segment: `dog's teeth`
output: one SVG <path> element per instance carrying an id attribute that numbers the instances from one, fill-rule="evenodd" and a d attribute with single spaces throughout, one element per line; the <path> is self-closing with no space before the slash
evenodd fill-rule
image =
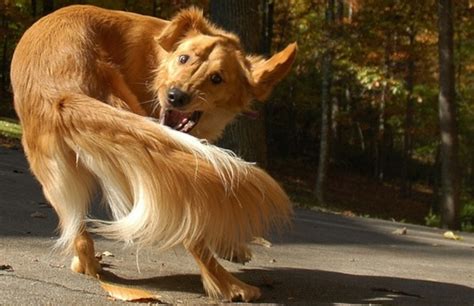
<path id="1" fill-rule="evenodd" d="M 159 123 L 163 125 L 165 125 L 166 117 L 166 115 L 167 111 L 163 109 L 160 113 L 159 119 Z"/>
<path id="2" fill-rule="evenodd" d="M 190 120 L 189 120 L 182 130 L 182 131 L 187 133 L 188 132 L 193 128 L 196 123 L 194 121 Z"/>

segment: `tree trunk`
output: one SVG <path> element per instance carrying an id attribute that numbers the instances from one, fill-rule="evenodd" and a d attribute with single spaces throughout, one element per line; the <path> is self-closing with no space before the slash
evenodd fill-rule
<path id="1" fill-rule="evenodd" d="M 385 111 L 386 105 L 386 101 L 388 93 L 388 81 L 385 81 L 383 85 L 380 100 L 379 106 L 379 110 L 377 122 L 377 130 L 375 144 L 374 174 L 374 178 L 380 182 L 383 182 L 384 178 L 385 166 L 385 129 L 386 125 L 385 121 L 386 117 Z M 388 72 L 386 72 L 386 76 L 388 79 Z M 388 69 L 388 63 L 386 66 Z"/>
<path id="2" fill-rule="evenodd" d="M 54 11 L 54 1 L 52 0 L 43 0 L 43 16 L 48 14 Z"/>
<path id="3" fill-rule="evenodd" d="M 337 0 L 337 4 L 336 13 L 337 17 L 336 17 L 339 24 L 340 25 L 342 26 L 344 17 L 344 9 L 345 11 L 344 4 L 345 0 Z"/>
<path id="4" fill-rule="evenodd" d="M 441 147 L 440 151 L 441 163 L 441 223 L 444 228 L 459 229 L 460 225 L 459 215 L 460 211 L 460 186 L 458 160 L 458 138 L 455 93 L 455 78 L 453 48 L 453 25 L 452 4 L 452 0 L 438 0 L 439 52 L 439 84 L 440 88 L 439 99 L 439 115 L 440 125 Z"/>
<path id="5" fill-rule="evenodd" d="M 331 109 L 331 130 L 332 148 L 331 158 L 337 160 L 342 148 L 342 142 L 338 119 L 341 108 L 341 97 L 336 95 L 332 98 Z M 344 17 L 344 0 L 337 0 L 335 6 L 336 4 L 335 13 L 335 21 L 337 24 L 337 30 L 334 36 L 338 39 L 342 39 L 343 34 L 344 30 L 344 25 L 343 21 Z M 344 81 L 336 80 L 333 83 L 337 82 L 341 83 Z M 340 84 L 342 88 L 343 84 Z M 350 86 L 347 83 L 346 86 Z"/>
<path id="6" fill-rule="evenodd" d="M 374 176 L 379 182 L 383 182 L 385 173 L 386 152 L 386 106 L 389 94 L 389 81 L 392 75 L 391 66 L 392 66 L 391 57 L 393 50 L 392 44 L 394 40 L 391 33 L 387 32 L 385 36 L 385 46 L 383 67 L 384 71 L 384 77 L 385 79 L 382 86 L 377 122 L 377 129 L 375 143 Z"/>
<path id="7" fill-rule="evenodd" d="M 271 47 L 273 35 L 273 22 L 274 0 L 261 0 L 261 4 L 263 17 L 262 18 L 263 22 L 262 26 L 261 45 L 261 53 L 266 56 L 270 56 L 271 52 Z"/>
<path id="8" fill-rule="evenodd" d="M 413 29 L 410 29 L 409 38 L 409 55 L 407 65 L 407 74 L 406 81 L 407 99 L 405 121 L 404 134 L 403 153 L 402 176 L 401 194 L 405 197 L 410 196 L 411 192 L 410 169 L 411 160 L 412 156 L 413 140 L 412 132 L 413 126 L 414 104 L 413 94 L 415 69 L 414 50 L 415 39 L 416 35 Z"/>
<path id="9" fill-rule="evenodd" d="M 440 202 L 441 196 L 440 192 L 441 186 L 440 180 L 441 182 L 441 159 L 440 155 L 441 145 L 439 144 L 436 149 L 435 160 L 433 175 L 434 176 L 433 181 L 433 200 L 431 206 L 431 212 L 434 214 L 439 215 L 440 213 Z"/>
<path id="10" fill-rule="evenodd" d="M 216 0 L 210 0 L 210 12 L 211 20 L 220 26 L 229 31 L 236 33 L 240 38 L 246 52 L 253 53 L 261 53 L 261 38 L 262 30 L 259 31 L 255 29 L 261 29 L 262 19 L 259 8 L 259 1 L 251 0 L 228 0 L 224 1 Z M 257 121 L 246 118 L 240 118 L 227 128 L 219 145 L 230 149 L 246 160 L 251 161 L 255 161 L 262 166 L 267 165 L 266 152 L 266 142 L 265 131 L 264 110 L 263 105 L 259 104 L 255 106 L 260 113 L 260 117 Z"/>
<path id="11" fill-rule="evenodd" d="M 323 55 L 322 66 L 322 81 L 321 104 L 321 111 L 322 115 L 321 122 L 321 132 L 320 147 L 319 162 L 317 172 L 317 179 L 314 191 L 314 195 L 319 204 L 325 204 L 325 193 L 330 155 L 331 113 L 331 93 L 332 71 L 332 52 L 331 48 L 328 48 Z M 328 27 L 328 42 L 331 42 L 332 35 L 331 34 L 335 18 L 334 17 L 335 0 L 327 0 L 326 17 L 326 23 Z"/>
<path id="12" fill-rule="evenodd" d="M 36 18 L 37 16 L 37 1 L 35 0 L 31 0 L 31 14 L 33 18 Z"/>
<path id="13" fill-rule="evenodd" d="M 156 17 L 157 16 L 158 6 L 157 1 L 159 0 L 152 0 L 152 16 Z"/>
<path id="14" fill-rule="evenodd" d="M 9 84 L 8 77 L 8 42 L 9 37 L 8 36 L 9 31 L 8 30 L 8 20 L 6 16 L 6 14 L 2 14 L 1 26 L 0 29 L 4 30 L 3 40 L 2 53 L 1 77 L 1 81 L 0 96 L 1 96 L 6 93 L 8 84 Z"/>

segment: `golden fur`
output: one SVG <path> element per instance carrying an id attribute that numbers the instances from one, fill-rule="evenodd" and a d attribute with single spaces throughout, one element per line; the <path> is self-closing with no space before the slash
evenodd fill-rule
<path id="1" fill-rule="evenodd" d="M 259 289 L 240 282 L 219 265 L 213 254 L 228 258 L 248 258 L 249 251 L 246 245 L 254 236 L 262 235 L 270 226 L 288 222 L 291 210 L 287 196 L 277 183 L 262 170 L 237 158 L 230 153 L 197 139 L 216 140 L 226 125 L 238 114 L 248 109 L 252 99 L 263 100 L 269 95 L 274 85 L 289 72 L 296 53 L 296 45 L 292 44 L 268 60 L 243 54 L 237 37 L 210 24 L 197 9 L 184 10 L 170 21 L 129 13 L 102 9 L 90 6 L 69 6 L 43 18 L 26 31 L 16 48 L 12 63 L 11 75 L 15 107 L 23 128 L 23 145 L 32 170 L 42 185 L 44 193 L 58 214 L 61 234 L 58 245 L 75 254 L 71 267 L 74 271 L 94 276 L 100 271 L 100 265 L 94 257 L 93 242 L 86 230 L 86 217 L 92 196 L 100 188 L 113 217 L 112 221 L 88 220 L 95 225 L 91 230 L 110 238 L 133 242 L 139 246 L 156 245 L 162 249 L 182 244 L 191 252 L 200 266 L 206 291 L 212 296 L 233 299 L 254 300 L 260 296 Z M 167 91 L 175 86 L 190 94 L 191 102 L 179 109 L 180 113 L 202 112 L 201 118 L 189 135 L 154 122 L 146 117 L 160 117 L 168 108 Z M 218 72 L 224 81 L 220 84 L 213 84 L 208 77 Z M 190 63 L 183 64 L 177 60 L 182 53 L 190 56 Z"/>

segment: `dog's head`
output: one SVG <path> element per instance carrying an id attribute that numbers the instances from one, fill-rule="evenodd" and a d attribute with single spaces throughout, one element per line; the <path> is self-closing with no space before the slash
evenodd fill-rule
<path id="1" fill-rule="evenodd" d="M 208 22 L 203 16 L 201 11 L 196 9 L 189 9 L 181 12 L 170 22 L 157 39 L 159 56 L 161 60 L 153 86 L 161 107 L 160 118 L 161 122 L 177 130 L 189 133 L 197 137 L 213 141 L 218 138 L 227 124 L 237 115 L 250 110 L 250 103 L 254 100 L 262 101 L 267 98 L 276 84 L 287 75 L 296 56 L 296 44 L 290 44 L 287 48 L 268 59 L 255 56 L 249 56 L 244 53 L 237 36 L 219 29 Z"/>

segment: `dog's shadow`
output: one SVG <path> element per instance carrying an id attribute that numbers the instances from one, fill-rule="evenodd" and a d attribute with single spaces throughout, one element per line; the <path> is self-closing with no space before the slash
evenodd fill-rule
<path id="1" fill-rule="evenodd" d="M 199 294 L 204 294 L 202 287 L 200 284 L 200 275 L 194 274 L 181 274 L 161 276 L 149 278 L 133 279 L 129 279 L 118 275 L 108 270 L 103 270 L 101 273 L 101 280 L 110 283 L 120 285 L 137 287 L 157 291 L 180 291 Z M 103 268 L 107 266 L 102 265 Z"/>
<path id="2" fill-rule="evenodd" d="M 262 290 L 262 298 L 257 302 L 270 303 L 333 303 L 400 303 L 471 304 L 474 300 L 474 289 L 466 286 L 425 280 L 378 276 L 355 275 L 329 271 L 287 268 L 277 268 L 273 269 L 245 269 L 233 274 L 243 281 L 258 287 Z M 183 292 L 204 295 L 204 291 L 198 274 L 181 274 L 139 279 L 127 279 L 116 275 L 109 271 L 104 271 L 104 277 L 106 281 L 121 285 L 138 287 L 160 292 L 170 291 L 175 292 Z"/>

